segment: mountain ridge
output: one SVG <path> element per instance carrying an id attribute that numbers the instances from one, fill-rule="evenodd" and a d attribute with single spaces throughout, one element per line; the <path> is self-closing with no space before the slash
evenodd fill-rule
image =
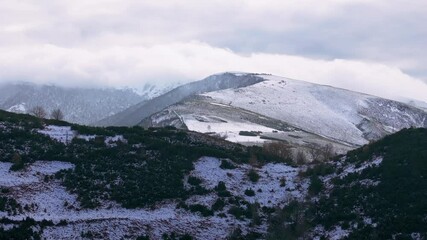
<path id="1" fill-rule="evenodd" d="M 199 81 L 189 83 L 178 87 L 162 95 L 148 101 L 139 103 L 121 112 L 97 122 L 95 125 L 100 126 L 107 126 L 111 125 L 116 126 L 130 126 L 138 124 L 143 119 L 158 111 L 159 111 L 168 106 L 176 103 L 188 97 L 199 93 L 221 89 L 232 88 L 248 85 L 263 80 L 258 78 L 254 75 L 250 75 L 249 79 L 245 79 L 242 83 L 237 82 L 238 77 L 231 73 L 225 73 L 222 75 L 213 75 Z M 223 76 L 225 78 L 218 79 Z"/>

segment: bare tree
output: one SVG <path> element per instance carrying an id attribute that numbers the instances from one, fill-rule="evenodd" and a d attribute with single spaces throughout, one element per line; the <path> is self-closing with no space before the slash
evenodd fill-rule
<path id="1" fill-rule="evenodd" d="M 55 120 L 63 120 L 64 116 L 61 110 L 58 108 L 59 109 L 54 109 L 51 113 L 51 118 Z"/>
<path id="2" fill-rule="evenodd" d="M 251 154 L 250 158 L 249 159 L 249 164 L 253 167 L 259 167 L 260 164 L 259 164 L 257 156 L 255 154 Z"/>
<path id="3" fill-rule="evenodd" d="M 321 155 L 320 146 L 316 144 L 311 144 L 309 145 L 308 146 L 308 152 L 312 162 L 317 162 L 321 161 Z"/>
<path id="4" fill-rule="evenodd" d="M 334 152 L 333 145 L 330 143 L 329 143 L 322 146 L 320 145 L 314 145 L 314 144 L 309 146 L 309 153 L 311 156 L 313 162 L 318 162 L 327 161 L 329 160 L 337 154 Z"/>
<path id="5" fill-rule="evenodd" d="M 324 145 L 321 149 L 322 160 L 324 161 L 328 161 L 329 160 L 337 154 L 334 152 L 333 145 L 331 143 L 327 143 L 329 144 Z"/>
<path id="6" fill-rule="evenodd" d="M 288 160 L 292 159 L 292 151 L 291 147 L 287 144 L 282 142 L 265 142 L 263 146 L 263 150 L 264 152 L 280 158 L 283 160 Z"/>
<path id="7" fill-rule="evenodd" d="M 34 107 L 30 110 L 30 114 L 34 115 L 36 117 L 41 119 L 45 118 L 47 114 L 46 113 L 46 112 L 43 107 L 40 106 L 36 106 Z"/>
<path id="8" fill-rule="evenodd" d="M 307 159 L 304 152 L 300 150 L 299 150 L 296 155 L 296 163 L 301 165 L 307 162 Z"/>

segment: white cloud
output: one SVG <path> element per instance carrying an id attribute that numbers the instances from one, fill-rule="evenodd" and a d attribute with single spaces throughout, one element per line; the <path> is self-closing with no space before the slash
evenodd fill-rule
<path id="1" fill-rule="evenodd" d="M 0 79 L 8 80 L 29 80 L 42 83 L 53 83 L 70 86 L 88 85 L 93 86 L 127 86 L 140 87 L 145 83 L 154 83 L 202 79 L 208 75 L 219 72 L 230 71 L 261 72 L 335 86 L 389 98 L 398 99 L 402 96 L 427 101 L 427 85 L 419 80 L 403 73 L 399 69 L 376 63 L 344 60 L 315 60 L 296 56 L 258 53 L 245 56 L 237 54 L 228 49 L 216 48 L 204 43 L 196 42 L 161 44 L 148 47 L 134 46 L 102 48 L 67 48 L 50 45 L 36 45 L 13 48 L 2 48 L 0 58 Z"/>
<path id="2" fill-rule="evenodd" d="M 188 0 L 166 0 L 148 1 L 128 0 L 58 1 L 42 0 L 38 1 L 22 0 L 0 4 L 0 82 L 20 80 L 74 86 L 126 86 L 139 87 L 146 83 L 163 83 L 173 81 L 197 80 L 214 73 L 228 71 L 263 72 L 331 85 L 396 99 L 400 95 L 427 101 L 427 87 L 421 80 L 406 74 L 401 70 L 418 72 L 420 76 L 427 76 L 427 68 L 420 63 L 427 61 L 427 50 L 424 46 L 427 34 L 423 26 L 411 28 L 418 17 L 426 20 L 427 1 L 415 0 L 409 4 L 402 0 L 331 0 L 321 1 L 313 0 L 291 1 L 267 0 L 216 0 L 210 1 Z"/>

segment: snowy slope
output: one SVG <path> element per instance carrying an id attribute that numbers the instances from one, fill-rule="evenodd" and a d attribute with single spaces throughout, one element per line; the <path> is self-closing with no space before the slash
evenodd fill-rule
<path id="1" fill-rule="evenodd" d="M 294 147 L 299 149 L 303 148 L 307 150 L 313 146 L 323 146 L 327 144 L 332 144 L 337 153 L 344 153 L 353 148 L 352 145 L 333 140 L 311 133 L 302 130 L 282 121 L 267 116 L 230 105 L 216 102 L 212 98 L 199 95 L 185 100 L 177 104 L 172 105 L 142 121 L 141 125 L 145 127 L 151 127 L 174 126 L 178 128 L 182 128 L 218 136 L 232 142 L 237 142 L 246 145 L 259 145 L 272 139 L 284 141 L 289 143 Z M 252 134 L 244 134 L 241 132 L 249 132 Z"/>
<path id="2" fill-rule="evenodd" d="M 198 239 L 224 239 L 236 228 L 240 228 L 245 232 L 251 228 L 249 221 L 236 218 L 227 213 L 228 206 L 223 211 L 226 216 L 217 215 L 204 217 L 199 214 L 184 210 L 176 207 L 176 202 L 167 202 L 159 204 L 155 208 L 139 209 L 128 209 L 121 207 L 116 202 L 105 202 L 102 207 L 95 209 L 82 209 L 76 195 L 67 191 L 53 175 L 60 170 L 74 168 L 73 164 L 65 162 L 53 161 L 36 161 L 23 171 L 19 172 L 13 172 L 9 171 L 11 163 L 0 162 L 0 189 L 8 188 L 8 193 L 2 195 L 14 198 L 20 205 L 30 207 L 15 215 L 0 211 L 0 216 L 10 220 L 22 220 L 29 217 L 37 221 L 47 220 L 52 221 L 56 224 L 63 220 L 67 223 L 63 225 L 49 226 L 42 231 L 42 239 L 89 239 L 82 237 L 82 233 L 90 232 L 101 234 L 103 239 L 134 239 L 141 235 L 148 235 L 152 239 L 161 239 L 162 234 L 174 232 L 181 234 L 187 233 Z M 307 194 L 308 181 L 299 179 L 298 174 L 301 169 L 292 167 L 282 164 L 269 164 L 258 170 L 261 177 L 259 183 L 251 183 L 245 175 L 251 166 L 244 165 L 232 170 L 226 170 L 220 169 L 220 159 L 205 157 L 195 163 L 195 170 L 190 174 L 200 178 L 209 189 L 213 189 L 220 181 L 225 181 L 233 195 L 242 197 L 251 202 L 259 202 L 261 206 L 282 206 L 294 199 L 301 199 Z M 202 204 L 208 207 L 219 197 L 214 194 L 188 198 L 188 204 Z M 259 190 L 255 196 L 249 197 L 244 194 L 244 190 L 249 188 Z M 267 228 L 266 221 L 256 228 L 261 232 L 265 232 Z M 281 179 L 286 179 L 286 185 L 281 185 Z M 0 228 L 5 226 L 1 223 Z"/>
<path id="3" fill-rule="evenodd" d="M 342 89 L 274 76 L 261 74 L 257 76 L 265 80 L 246 86 L 202 93 L 199 99 L 190 98 L 176 105 L 171 106 L 143 121 L 142 125 L 168 125 L 172 117 L 164 114 L 167 112 L 179 115 L 178 121 L 185 121 L 181 124 L 189 129 L 208 133 L 207 125 L 210 125 L 211 132 L 218 125 L 210 121 L 200 121 L 207 113 L 199 114 L 206 106 L 205 102 L 209 102 L 211 105 L 215 104 L 224 110 L 228 108 L 239 109 L 261 115 L 268 118 L 278 120 L 283 123 L 301 130 L 321 136 L 331 140 L 354 146 L 362 145 L 404 128 L 413 127 L 427 127 L 427 114 L 420 109 L 398 102 Z M 228 121 L 228 124 L 222 124 L 220 131 L 225 132 L 226 128 L 235 129 L 236 124 Z M 240 74 L 235 76 L 243 79 L 248 75 Z M 271 129 L 282 130 L 279 126 L 270 126 Z M 245 130 L 250 131 L 256 129 L 252 126 Z M 243 129 L 244 128 L 245 121 L 240 121 Z M 242 111 L 233 111 L 238 116 Z M 256 123 L 266 127 L 265 123 Z M 198 116 L 199 122 L 193 119 Z M 216 112 L 208 114 L 215 116 Z M 223 113 L 220 117 L 227 117 Z M 204 122 L 206 126 L 199 126 Z M 254 123 L 253 118 L 250 122 Z"/>
<path id="4" fill-rule="evenodd" d="M 406 127 L 427 127 L 427 114 L 420 110 L 398 102 L 327 86 L 318 85 L 305 82 L 267 75 L 261 75 L 266 81 L 243 88 L 231 90 L 232 89 L 207 93 L 204 95 L 212 98 L 216 101 L 252 111 L 289 123 L 304 130 L 334 139 L 360 145 Z"/>

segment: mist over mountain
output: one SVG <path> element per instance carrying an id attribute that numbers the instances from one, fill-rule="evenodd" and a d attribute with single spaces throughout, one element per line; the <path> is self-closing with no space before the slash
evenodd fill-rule
<path id="1" fill-rule="evenodd" d="M 89 124 L 121 111 L 139 102 L 144 101 L 155 88 L 147 89 L 146 95 L 140 95 L 129 89 L 122 89 L 104 88 L 106 89 L 70 88 L 61 87 L 50 85 L 39 85 L 27 83 L 10 83 L 0 85 L 0 109 L 21 113 L 29 113 L 32 108 L 36 106 L 41 106 L 49 113 L 54 109 L 60 108 L 64 115 L 64 120 L 77 123 L 85 124 Z"/>

